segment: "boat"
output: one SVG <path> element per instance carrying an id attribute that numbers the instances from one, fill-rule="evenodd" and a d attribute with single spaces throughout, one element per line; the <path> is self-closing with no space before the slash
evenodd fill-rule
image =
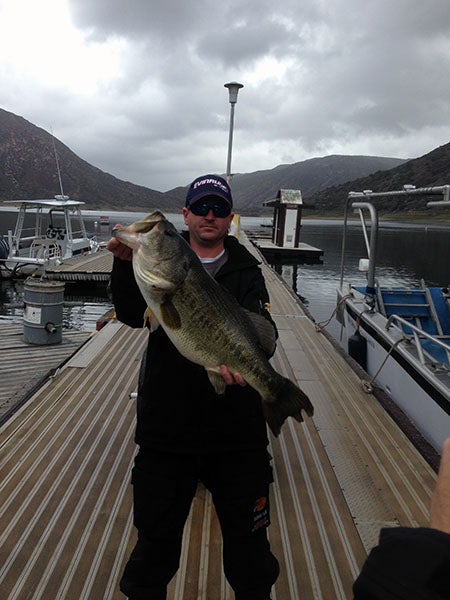
<path id="1" fill-rule="evenodd" d="M 97 252 L 99 245 L 95 237 L 88 236 L 81 210 L 84 202 L 71 200 L 68 195 L 60 194 L 51 199 L 18 200 L 6 201 L 3 204 L 18 206 L 18 213 L 14 231 L 9 230 L 7 236 L 3 236 L 0 257 L 0 268 L 3 274 L 15 277 L 41 273 L 45 272 L 46 268 L 60 264 L 76 255 Z"/>
<path id="2" fill-rule="evenodd" d="M 426 286 L 424 280 L 416 288 L 387 286 L 377 279 L 377 241 L 379 218 L 376 200 L 384 198 L 407 201 L 418 196 L 424 199 L 424 206 L 447 209 L 450 205 L 450 185 L 418 188 L 408 185 L 397 191 L 375 192 L 368 190 L 360 192 L 350 192 L 345 203 L 341 257 L 340 281 L 337 292 L 336 317 L 341 326 L 340 342 L 349 355 L 359 363 L 370 377 L 363 383 L 369 392 L 373 388 L 381 389 L 388 397 L 408 418 L 426 441 L 440 453 L 444 439 L 450 436 L 450 287 L 439 288 Z M 348 233 L 348 216 L 351 209 L 359 215 L 361 233 L 364 238 L 367 255 L 359 260 L 359 270 L 365 273 L 366 285 L 357 285 L 345 279 L 346 268 L 349 264 L 349 257 L 346 252 L 346 241 Z"/>

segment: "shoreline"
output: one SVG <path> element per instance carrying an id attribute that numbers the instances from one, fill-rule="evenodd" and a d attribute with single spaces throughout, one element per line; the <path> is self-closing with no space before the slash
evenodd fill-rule
<path id="1" fill-rule="evenodd" d="M 379 213 L 379 221 L 381 227 L 410 226 L 420 227 L 419 226 L 443 229 L 450 228 L 450 209 L 447 215 L 442 215 L 429 214 L 425 212 L 418 212 L 405 214 L 399 213 Z M 100 218 L 101 215 L 110 216 L 117 214 L 121 214 L 130 218 L 135 214 L 142 214 L 153 209 L 130 211 L 124 211 L 112 209 L 97 209 L 87 208 L 81 210 L 82 214 L 90 219 Z M 344 217 L 342 213 L 331 212 L 323 213 L 302 215 L 302 223 L 305 224 L 312 221 L 330 222 L 335 222 L 336 225 L 342 223 Z M 237 214 L 244 219 L 250 219 L 273 220 L 273 213 L 267 214 L 242 214 L 237 211 Z M 2 206 L 0 203 L 0 212 L 14 214 L 18 214 L 18 208 L 10 206 Z M 349 222 L 360 221 L 357 217 L 352 214 L 349 218 Z M 165 214 L 178 215 L 178 211 Z M 4 236 L 7 232 L 0 231 Z"/>

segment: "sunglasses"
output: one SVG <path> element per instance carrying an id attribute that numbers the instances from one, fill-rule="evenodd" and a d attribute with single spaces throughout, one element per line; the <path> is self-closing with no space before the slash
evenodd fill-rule
<path id="1" fill-rule="evenodd" d="M 215 217 L 220 218 L 225 218 L 231 214 L 231 207 L 226 203 L 221 203 L 205 202 L 197 201 L 189 207 L 190 211 L 197 216 L 204 216 L 208 215 L 209 211 L 212 210 Z"/>

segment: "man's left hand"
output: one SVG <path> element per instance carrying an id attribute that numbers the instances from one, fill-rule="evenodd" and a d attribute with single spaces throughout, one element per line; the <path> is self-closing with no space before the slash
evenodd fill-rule
<path id="1" fill-rule="evenodd" d="M 225 381 L 227 385 L 234 385 L 247 386 L 246 382 L 240 373 L 236 372 L 232 372 L 226 365 L 221 365 L 220 369 L 220 373 Z"/>

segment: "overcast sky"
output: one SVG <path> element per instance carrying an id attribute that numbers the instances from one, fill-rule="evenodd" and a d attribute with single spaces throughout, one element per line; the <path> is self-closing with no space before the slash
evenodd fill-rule
<path id="1" fill-rule="evenodd" d="M 21 116 L 52 133 L 86 161 L 120 178 L 161 191 L 187 184 L 198 175 L 209 172 L 224 173 L 226 169 L 230 108 L 225 82 L 242 82 L 235 111 L 232 172 L 250 172 L 331 154 L 360 154 L 406 158 L 421 156 L 450 140 L 450 0 L 153 0 L 0 0 L 0 107 Z"/>

